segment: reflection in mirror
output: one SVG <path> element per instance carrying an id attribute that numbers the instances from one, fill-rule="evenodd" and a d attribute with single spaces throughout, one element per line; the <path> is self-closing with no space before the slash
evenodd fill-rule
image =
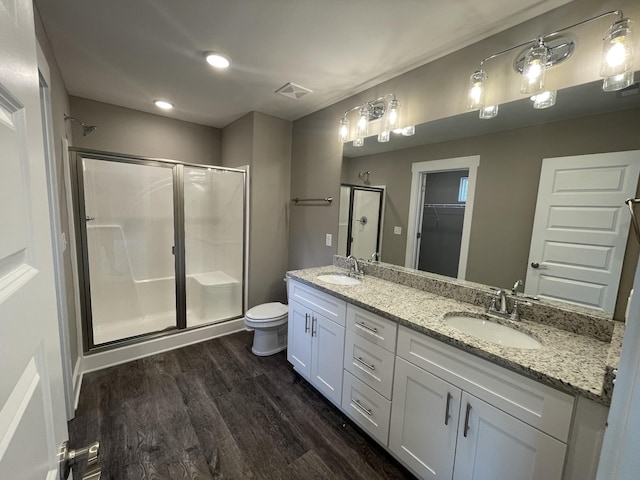
<path id="1" fill-rule="evenodd" d="M 410 138 L 393 135 L 389 143 L 379 143 L 368 137 L 363 147 L 355 148 L 349 143 L 344 145 L 342 183 L 362 185 L 357 172 L 370 171 L 370 183 L 386 186 L 385 212 L 383 216 L 381 258 L 382 262 L 411 267 L 407 254 L 410 196 L 413 164 L 457 157 L 478 155 L 480 159 L 468 251 L 467 267 L 463 279 L 501 288 L 510 288 L 516 280 L 526 278 L 543 159 L 611 152 L 640 150 L 640 138 L 637 134 L 637 126 L 640 122 L 640 97 L 637 84 L 621 92 L 602 92 L 601 81 L 558 91 L 556 107 L 535 111 L 528 99 L 501 105 L 499 116 L 490 120 L 480 120 L 476 111 L 416 126 L 416 135 Z M 625 243 L 628 233 L 628 211 L 621 210 L 618 215 L 622 220 L 617 235 L 623 236 L 624 263 L 620 283 L 615 312 L 606 311 L 602 313 L 622 319 L 638 256 L 638 246 L 632 238 Z"/>
<path id="2" fill-rule="evenodd" d="M 338 235 L 338 254 L 345 256 L 353 255 L 358 258 L 377 258 L 381 247 L 381 236 L 382 216 L 384 201 L 384 188 L 352 185 L 341 185 L 340 200 L 340 211 Z"/>

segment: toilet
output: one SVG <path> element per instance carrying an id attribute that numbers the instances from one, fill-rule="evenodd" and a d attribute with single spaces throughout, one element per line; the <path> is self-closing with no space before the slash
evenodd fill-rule
<path id="1" fill-rule="evenodd" d="M 244 320 L 245 325 L 249 328 L 254 329 L 254 339 L 252 347 L 252 352 L 258 356 L 266 356 L 274 354 L 286 349 L 287 345 L 287 336 L 288 306 L 278 302 L 272 302 L 255 306 L 248 310 L 245 315 Z"/>

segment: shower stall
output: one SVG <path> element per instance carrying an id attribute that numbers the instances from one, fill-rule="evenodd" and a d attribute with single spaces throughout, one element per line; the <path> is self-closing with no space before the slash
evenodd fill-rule
<path id="1" fill-rule="evenodd" d="M 78 252 L 85 351 L 102 349 L 204 325 L 209 325 L 241 317 L 245 309 L 245 230 L 247 173 L 243 170 L 111 154 L 71 148 L 70 155 L 72 176 L 75 181 L 74 195 L 76 235 L 79 240 Z"/>

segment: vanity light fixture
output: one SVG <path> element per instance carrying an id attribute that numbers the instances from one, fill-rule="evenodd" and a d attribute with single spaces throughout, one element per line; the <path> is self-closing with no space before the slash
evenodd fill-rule
<path id="1" fill-rule="evenodd" d="M 231 63 L 230 57 L 222 53 L 210 51 L 211 52 L 205 52 L 204 56 L 208 64 L 216 68 L 221 69 L 225 69 L 229 67 Z"/>
<path id="2" fill-rule="evenodd" d="M 492 106 L 487 106 L 480 109 L 479 114 L 479 118 L 482 119 L 490 119 L 494 118 L 498 115 L 499 107 L 498 105 L 490 105 Z"/>
<path id="3" fill-rule="evenodd" d="M 519 44 L 488 56 L 480 62 L 478 70 L 471 75 L 468 96 L 468 108 L 471 110 L 480 109 L 480 118 L 494 118 L 497 114 L 497 105 L 485 108 L 486 80 L 488 76 L 482 66 L 488 61 L 519 48 L 526 47 L 514 60 L 514 69 L 521 77 L 521 93 L 535 96 L 538 101 L 534 101 L 534 108 L 547 108 L 555 104 L 555 92 L 545 91 L 545 77 L 548 69 L 570 58 L 575 48 L 575 41 L 561 33 L 586 23 L 594 21 L 610 15 L 615 15 L 619 18 L 611 25 L 604 38 L 600 76 L 604 77 L 603 91 L 623 90 L 634 82 L 633 61 L 634 47 L 633 22 L 623 16 L 622 11 L 614 10 L 590 18 Z"/>
<path id="4" fill-rule="evenodd" d="M 376 120 L 384 118 L 384 125 L 378 137 L 378 142 L 388 142 L 390 137 L 390 132 L 398 128 L 399 122 L 399 104 L 394 94 L 387 94 L 376 99 L 346 110 L 339 123 L 339 138 L 340 142 L 344 143 L 348 141 L 350 133 L 350 123 L 347 117 L 352 112 L 357 110 L 359 114 L 355 130 L 355 138 L 352 144 L 357 147 L 364 145 L 364 138 L 369 134 L 369 123 Z"/>
<path id="5" fill-rule="evenodd" d="M 155 106 L 156 106 L 161 109 L 166 110 L 171 110 L 174 106 L 173 104 L 167 101 L 158 99 L 154 101 Z"/>
<path id="6" fill-rule="evenodd" d="M 557 91 L 547 91 L 539 93 L 531 97 L 531 99 L 533 102 L 533 109 L 543 109 L 551 107 L 555 105 L 556 99 Z"/>

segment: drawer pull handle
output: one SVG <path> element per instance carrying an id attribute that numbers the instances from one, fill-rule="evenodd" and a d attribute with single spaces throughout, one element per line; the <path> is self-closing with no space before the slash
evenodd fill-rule
<path id="1" fill-rule="evenodd" d="M 378 332 L 377 328 L 373 327 L 370 327 L 363 322 L 357 322 L 357 325 L 374 334 L 375 334 Z"/>
<path id="2" fill-rule="evenodd" d="M 445 421 L 444 423 L 447 427 L 450 416 L 449 414 L 450 410 L 450 402 L 452 398 L 452 396 L 448 391 L 447 396 L 446 402 Z"/>
<path id="3" fill-rule="evenodd" d="M 471 407 L 470 403 L 467 403 L 465 418 L 464 428 L 463 435 L 466 439 L 470 426 L 469 425 L 469 419 L 470 415 Z"/>
<path id="4" fill-rule="evenodd" d="M 356 399 L 357 400 L 353 400 L 353 403 L 368 415 L 371 416 L 372 416 L 372 410 L 367 408 L 362 405 L 360 401 Z"/>
<path id="5" fill-rule="evenodd" d="M 361 364 L 373 371 L 375 371 L 375 366 L 366 362 L 361 358 L 363 357 L 352 357 Z"/>
<path id="6" fill-rule="evenodd" d="M 306 334 L 309 330 L 309 316 L 310 316 L 307 312 L 305 315 L 305 332 Z"/>

